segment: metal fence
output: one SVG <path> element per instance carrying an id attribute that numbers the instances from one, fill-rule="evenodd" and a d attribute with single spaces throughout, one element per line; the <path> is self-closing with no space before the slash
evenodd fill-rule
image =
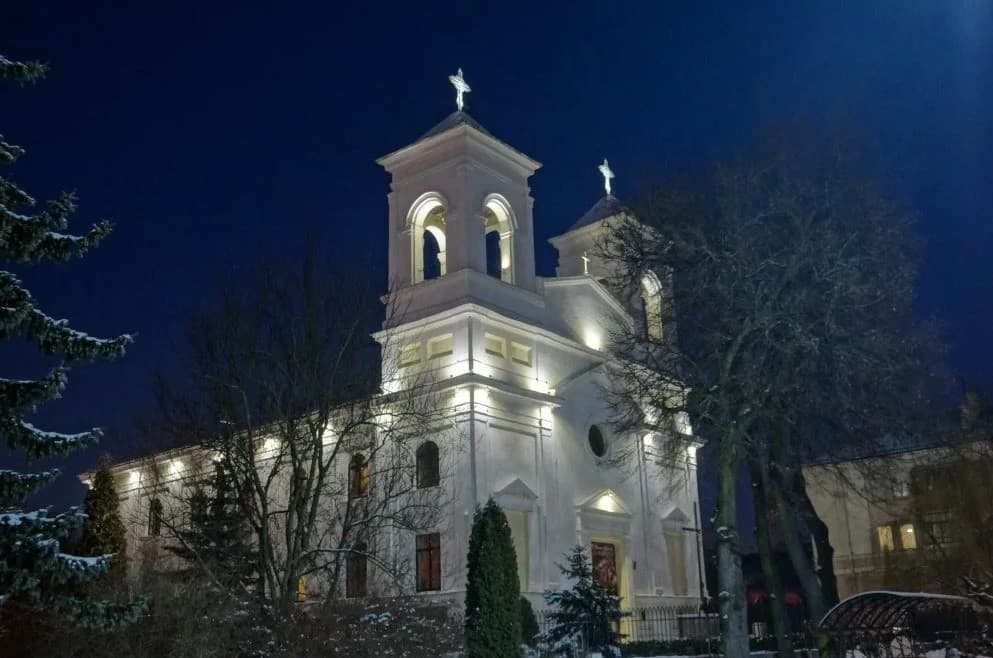
<path id="1" fill-rule="evenodd" d="M 637 642 L 669 642 L 681 640 L 716 641 L 720 634 L 719 615 L 701 613 L 697 607 L 670 607 L 660 606 L 630 609 L 623 611 L 623 617 L 617 624 L 617 628 L 622 637 L 622 643 Z M 535 611 L 540 630 L 544 635 L 554 624 L 549 611 Z M 582 627 L 576 629 L 575 635 L 581 638 L 588 635 Z"/>

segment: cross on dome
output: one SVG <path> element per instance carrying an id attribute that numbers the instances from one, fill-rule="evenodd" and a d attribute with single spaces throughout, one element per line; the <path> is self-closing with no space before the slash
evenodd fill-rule
<path id="1" fill-rule="evenodd" d="M 464 105 L 463 95 L 471 91 L 470 87 L 463 77 L 463 73 L 461 68 L 459 68 L 457 74 L 449 76 L 449 80 L 455 89 L 456 91 L 456 103 L 458 111 L 462 112 Z"/>
<path id="2" fill-rule="evenodd" d="M 603 163 L 598 166 L 598 169 L 604 179 L 604 186 L 607 196 L 611 196 L 612 189 L 611 180 L 615 177 L 614 173 L 610 168 L 607 159 L 604 157 Z"/>

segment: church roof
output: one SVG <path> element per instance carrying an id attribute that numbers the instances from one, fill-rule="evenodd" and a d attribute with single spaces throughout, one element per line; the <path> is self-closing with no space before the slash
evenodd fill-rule
<path id="1" fill-rule="evenodd" d="M 444 119 L 419 138 L 418 141 L 426 139 L 442 133 L 460 125 L 466 125 L 475 129 L 492 138 L 496 139 L 492 134 L 477 121 L 467 113 L 463 111 L 455 111 Z"/>
<path id="2" fill-rule="evenodd" d="M 632 212 L 621 201 L 610 193 L 602 198 L 570 227 L 567 232 L 579 229 L 585 227 L 612 216 Z"/>
<path id="3" fill-rule="evenodd" d="M 389 169 L 391 160 L 403 153 L 409 153 L 412 148 L 425 141 L 461 127 L 470 127 L 492 145 L 497 145 L 512 152 L 517 156 L 518 164 L 528 169 L 532 172 L 540 167 L 541 163 L 535 160 L 496 137 L 465 111 L 457 111 L 452 113 L 425 133 L 412 143 L 377 159 L 378 163 Z"/>

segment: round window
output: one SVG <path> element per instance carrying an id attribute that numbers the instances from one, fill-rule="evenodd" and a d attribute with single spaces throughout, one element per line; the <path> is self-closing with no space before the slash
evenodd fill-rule
<path id="1" fill-rule="evenodd" d="M 595 425 L 591 425 L 588 435 L 588 440 L 590 448 L 596 457 L 603 457 L 607 451 L 607 444 L 602 432 L 599 427 Z"/>

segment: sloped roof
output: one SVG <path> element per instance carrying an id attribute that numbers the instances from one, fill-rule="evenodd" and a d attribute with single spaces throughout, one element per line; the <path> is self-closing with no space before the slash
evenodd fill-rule
<path id="1" fill-rule="evenodd" d="M 492 145 L 498 145 L 508 150 L 514 154 L 518 165 L 532 172 L 541 167 L 541 163 L 496 137 L 465 111 L 456 111 L 449 115 L 413 142 L 377 159 L 377 163 L 389 169 L 392 161 L 402 154 L 409 152 L 420 143 L 461 127 L 470 127 Z"/>
<path id="2" fill-rule="evenodd" d="M 477 130 L 490 137 L 496 138 L 484 127 L 477 121 L 467 113 L 463 111 L 456 111 L 448 116 L 420 137 L 417 141 L 420 141 L 444 132 L 460 125 L 467 125 Z"/>
<path id="3" fill-rule="evenodd" d="M 603 197 L 571 226 L 567 232 L 579 229 L 585 227 L 612 216 L 624 213 L 631 214 L 631 211 L 616 197 L 610 194 Z"/>

